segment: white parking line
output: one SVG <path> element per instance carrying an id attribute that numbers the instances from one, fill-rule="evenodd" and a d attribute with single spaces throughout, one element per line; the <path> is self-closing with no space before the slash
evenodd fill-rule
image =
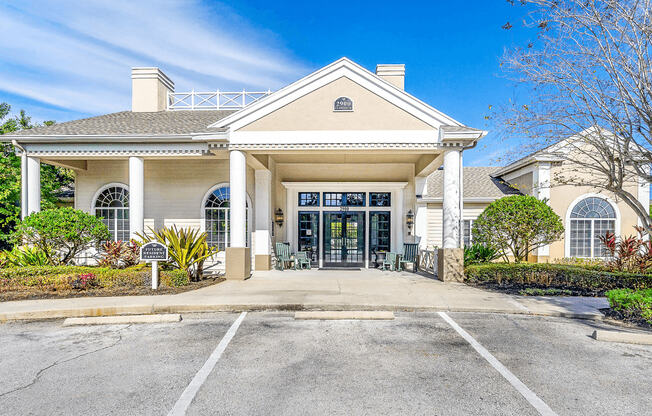
<path id="1" fill-rule="evenodd" d="M 242 312 L 236 320 L 231 326 L 218 345 L 184 391 L 167 416 L 180 416 L 185 415 L 188 408 L 199 390 L 213 369 L 233 337 L 236 333 L 247 312 Z"/>
<path id="2" fill-rule="evenodd" d="M 558 416 L 555 412 L 500 362 L 486 349 L 444 312 L 439 312 L 439 315 L 459 334 L 486 360 L 527 400 L 541 415 L 552 416 Z"/>

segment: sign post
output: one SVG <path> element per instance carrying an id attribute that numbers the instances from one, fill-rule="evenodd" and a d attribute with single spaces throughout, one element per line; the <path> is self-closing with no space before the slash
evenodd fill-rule
<path id="1" fill-rule="evenodd" d="M 161 261 L 167 261 L 168 257 L 168 248 L 164 244 L 157 242 L 150 242 L 141 246 L 140 251 L 140 257 L 141 261 L 151 262 L 152 272 L 152 289 L 157 289 L 159 277 L 158 262 Z"/>

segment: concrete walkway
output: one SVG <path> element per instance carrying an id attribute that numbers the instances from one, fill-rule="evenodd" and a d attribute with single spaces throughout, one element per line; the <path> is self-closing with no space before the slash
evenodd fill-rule
<path id="1" fill-rule="evenodd" d="M 0 321 L 27 319 L 41 319 L 85 316 L 222 311 L 265 310 L 321 310 L 468 311 L 574 317 L 588 319 L 601 319 L 602 315 L 598 309 L 609 306 L 605 298 L 559 297 L 522 297 L 487 291 L 456 283 L 443 283 L 428 276 L 406 272 L 387 272 L 365 269 L 361 271 L 283 271 L 255 272 L 252 278 L 246 281 L 228 281 L 212 286 L 175 295 L 107 297 L 15 301 L 0 303 Z"/>

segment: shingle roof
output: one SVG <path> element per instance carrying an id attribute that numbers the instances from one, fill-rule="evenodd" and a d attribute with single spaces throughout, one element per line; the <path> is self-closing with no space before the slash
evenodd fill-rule
<path id="1" fill-rule="evenodd" d="M 125 111 L 55 124 L 51 126 L 45 126 L 13 133 L 17 135 L 97 135 L 162 134 L 183 134 L 221 131 L 218 129 L 207 129 L 209 125 L 231 114 L 237 110 L 202 110 L 200 111 L 172 111 L 150 112 L 137 112 Z"/>
<path id="2" fill-rule="evenodd" d="M 514 194 L 518 194 L 519 191 L 511 187 L 499 178 L 495 178 L 490 175 L 500 169 L 499 167 L 464 167 L 463 180 L 463 198 L 500 198 L 506 195 Z M 443 198 L 443 170 L 437 170 L 430 175 L 427 180 L 428 190 L 428 197 L 433 198 Z"/>

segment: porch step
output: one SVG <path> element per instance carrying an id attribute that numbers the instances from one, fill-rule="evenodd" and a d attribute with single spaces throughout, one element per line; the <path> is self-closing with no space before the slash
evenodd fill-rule
<path id="1" fill-rule="evenodd" d="M 297 311 L 294 316 L 295 320 L 394 320 L 394 313 L 391 311 Z"/>

